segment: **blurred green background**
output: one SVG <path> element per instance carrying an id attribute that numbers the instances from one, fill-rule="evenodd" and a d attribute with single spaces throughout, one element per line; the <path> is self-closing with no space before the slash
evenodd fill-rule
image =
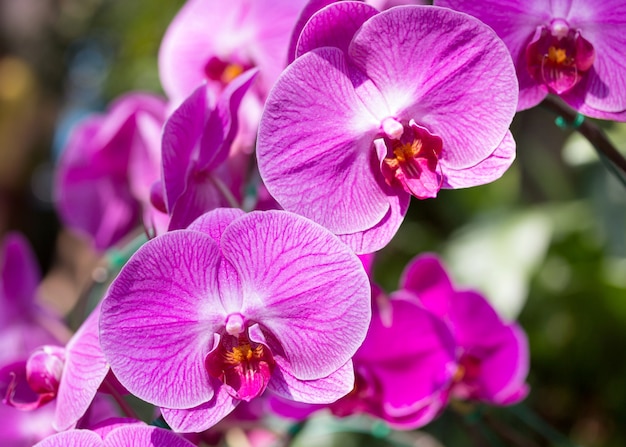
<path id="1" fill-rule="evenodd" d="M 531 351 L 530 395 L 522 409 L 494 409 L 466 406 L 447 411 L 442 418 L 425 429 L 445 445 L 565 445 L 558 433 L 577 445 L 620 447 L 626 445 L 626 186 L 609 173 L 591 147 L 570 129 L 556 127 L 554 114 L 539 107 L 519 114 L 511 127 L 519 148 L 516 162 L 503 178 L 492 184 L 466 190 L 442 191 L 436 200 L 414 201 L 397 237 L 378 255 L 374 277 L 388 291 L 394 291 L 405 263 L 418 253 L 431 250 L 444 256 L 458 286 L 475 287 L 486 294 L 505 318 L 517 318 L 529 335 Z M 46 278 L 44 298 L 66 313 L 86 283 L 97 260 L 80 242 L 62 230 L 54 212 L 51 190 L 54 163 L 71 124 L 90 111 L 102 110 L 113 97 L 129 90 L 160 91 L 157 69 L 157 54 L 162 34 L 183 1 L 25 0 L 0 0 L 0 235 L 14 229 L 25 233 L 35 248 Z M 338 438 L 341 445 L 389 445 L 390 441 L 364 434 Z M 618 148 L 626 148 L 626 126 L 600 122 Z M 497 433 L 507 443 L 495 444 L 490 433 Z M 540 419 L 528 425 L 525 421 L 534 414 Z"/>

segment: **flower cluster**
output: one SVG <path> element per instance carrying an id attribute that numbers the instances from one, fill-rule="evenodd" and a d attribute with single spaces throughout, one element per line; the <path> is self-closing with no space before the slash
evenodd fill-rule
<path id="1" fill-rule="evenodd" d="M 100 396 L 111 395 L 125 408 L 121 395 L 129 393 L 157 408 L 161 419 L 176 433 L 203 433 L 255 401 L 277 414 L 299 418 L 323 407 L 339 416 L 366 413 L 399 429 L 412 429 L 430 423 L 454 398 L 503 406 L 521 401 L 528 392 L 529 351 L 525 334 L 518 324 L 501 319 L 480 292 L 455 287 L 435 254 L 419 255 L 405 267 L 398 290 L 386 294 L 371 276 L 373 253 L 387 246 L 401 225 L 411 200 L 435 199 L 441 190 L 471 187 L 498 180 L 515 160 L 515 143 L 509 128 L 516 111 L 536 105 L 547 93 L 559 95 L 576 110 L 594 117 L 618 119 L 624 116 L 624 36 L 604 22 L 624 23 L 624 6 L 604 3 L 596 9 L 574 2 L 521 1 L 467 2 L 440 0 L 430 7 L 415 1 L 249 0 L 189 0 L 167 29 L 159 55 L 159 72 L 167 99 L 144 93 L 129 93 L 76 127 L 60 159 L 56 175 L 56 202 L 62 222 L 88 239 L 97 251 L 107 251 L 142 225 L 151 238 L 129 258 L 92 313 L 72 337 L 56 337 L 41 328 L 63 325 L 55 317 L 41 316 L 33 304 L 39 279 L 22 238 L 8 236 L 2 251 L 0 335 L 13 349 L 0 351 L 0 394 L 14 416 L 19 409 L 40 412 L 52 406 L 52 428 L 60 432 L 44 439 L 37 446 L 186 446 L 197 440 L 131 420 L 109 419 L 117 412 Z M 28 446 L 51 431 L 38 435 L 22 434 Z"/>

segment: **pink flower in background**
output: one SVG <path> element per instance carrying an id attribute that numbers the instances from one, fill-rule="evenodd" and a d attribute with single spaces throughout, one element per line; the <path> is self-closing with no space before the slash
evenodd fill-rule
<path id="1" fill-rule="evenodd" d="M 109 367 L 100 348 L 98 337 L 99 308 L 96 308 L 71 339 L 65 347 L 45 345 L 35 350 L 26 361 L 18 362 L 6 366 L 0 370 L 0 391 L 6 404 L 22 410 L 34 410 L 56 399 L 56 404 L 53 425 L 57 430 L 65 430 L 74 426 L 85 414 L 94 399 L 97 391 L 109 371 Z"/>
<path id="2" fill-rule="evenodd" d="M 407 297 L 441 318 L 448 323 L 458 347 L 458 359 L 459 367 L 450 393 L 455 398 L 476 400 L 499 405 L 513 404 L 523 399 L 528 394 L 528 387 L 525 382 L 529 367 L 529 353 L 526 335 L 518 324 L 503 322 L 483 296 L 476 292 L 455 290 L 446 272 L 438 258 L 433 255 L 426 254 L 415 258 L 404 270 L 400 284 Z"/>
<path id="3" fill-rule="evenodd" d="M 349 392 L 354 382 L 351 358 L 364 339 L 370 319 L 370 285 L 359 259 L 333 235 L 323 228 L 299 216 L 281 211 L 244 213 L 235 209 L 217 209 L 202 216 L 187 229 L 166 233 L 146 243 L 127 263 L 111 286 L 103 302 L 100 332 L 102 347 L 115 375 L 126 388 L 141 399 L 161 407 L 164 419 L 175 431 L 196 432 L 206 430 L 232 411 L 240 401 L 249 401 L 262 394 L 266 388 L 288 399 L 312 403 L 330 403 Z"/>
<path id="4" fill-rule="evenodd" d="M 121 97 L 111 104 L 105 114 L 97 114 L 87 118 L 76 127 L 72 133 L 58 164 L 55 182 L 55 197 L 57 209 L 65 225 L 89 237 L 98 251 L 107 250 L 140 224 L 142 217 L 147 228 L 152 229 L 158 217 L 150 205 L 150 187 L 160 176 L 160 140 L 161 128 L 165 119 L 165 103 L 163 99 L 146 93 L 130 93 Z"/>
<path id="5" fill-rule="evenodd" d="M 165 123 L 162 140 L 162 152 L 163 178 L 158 190 L 153 190 L 153 203 L 171 216 L 169 230 L 187 227 L 194 219 L 206 212 L 219 207 L 233 206 L 232 201 L 241 201 L 241 173 L 232 176 L 226 161 L 238 128 L 237 112 L 243 97 L 252 84 L 257 73 L 257 69 L 252 69 L 233 80 L 219 96 L 217 101 L 211 101 L 207 84 L 202 84 L 175 110 Z"/>
<path id="6" fill-rule="evenodd" d="M 569 105 L 583 114 L 597 118 L 626 121 L 626 81 L 623 74 L 626 69 L 626 36 L 623 31 L 626 24 L 626 3 L 620 0 L 565 0 L 559 1 L 537 0 L 491 0 L 476 2 L 457 0 L 435 0 L 435 5 L 447 7 L 473 15 L 492 27 L 508 46 L 516 65 L 520 91 L 519 111 L 535 106 L 549 93 L 557 94 Z"/>
<path id="7" fill-rule="evenodd" d="M 514 159 L 515 145 L 508 128 L 515 112 L 517 81 L 508 50 L 491 29 L 475 19 L 446 9 L 418 6 L 393 8 L 381 13 L 367 4 L 347 1 L 330 4 L 312 16 L 298 38 L 294 61 L 281 75 L 268 98 L 260 125 L 257 148 L 259 171 L 267 188 L 282 207 L 318 222 L 336 234 L 358 253 L 373 252 L 385 246 L 396 232 L 406 213 L 411 195 L 420 198 L 435 197 L 440 188 L 461 188 L 487 183 L 500 177 Z"/>

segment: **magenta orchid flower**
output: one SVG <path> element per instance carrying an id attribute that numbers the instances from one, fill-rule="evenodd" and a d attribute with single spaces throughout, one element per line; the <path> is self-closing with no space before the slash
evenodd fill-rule
<path id="1" fill-rule="evenodd" d="M 436 5 L 447 7 L 473 15 L 493 28 L 508 46 L 516 65 L 520 91 L 518 110 L 523 110 L 537 105 L 549 93 L 558 95 L 567 103 L 582 114 L 597 118 L 626 121 L 626 81 L 623 74 L 626 69 L 626 38 L 622 30 L 626 24 L 626 4 L 619 0 L 606 1 L 594 0 L 583 1 L 565 0 L 559 1 L 537 0 L 492 0 L 477 2 L 458 0 L 435 0 Z"/>
<path id="2" fill-rule="evenodd" d="M 227 2 L 216 0 L 188 0 L 170 24 L 162 42 L 159 54 L 159 71 L 162 85 L 170 100 L 177 103 L 190 95 L 196 86 L 206 81 L 209 89 L 215 98 L 236 76 L 251 68 L 258 67 L 259 79 L 257 86 L 259 99 L 263 99 L 287 63 L 287 48 L 294 23 L 307 0 L 235 0 Z M 261 102 L 256 107 L 259 113 Z"/>
<path id="3" fill-rule="evenodd" d="M 55 183 L 56 205 L 64 224 L 90 238 L 97 250 L 101 251 L 111 247 L 138 225 L 142 218 L 147 228 L 153 228 L 156 211 L 150 208 L 150 187 L 160 176 L 160 140 L 161 128 L 165 119 L 165 100 L 147 93 L 132 93 L 121 97 L 111 105 L 106 113 L 90 116 L 75 128 L 59 161 Z"/>
<path id="4" fill-rule="evenodd" d="M 109 367 L 100 348 L 98 337 L 99 308 L 96 308 L 71 339 L 65 347 L 45 345 L 34 351 L 26 361 L 13 363 L 0 369 L 0 391 L 6 404 L 22 410 L 34 410 L 53 400 L 57 401 L 52 425 L 58 430 L 65 430 L 74 426 L 84 415 L 94 399 L 97 391 L 109 371 Z"/>
<path id="5" fill-rule="evenodd" d="M 311 17 L 300 34 L 296 47 L 296 60 L 283 72 L 269 95 L 260 125 L 257 148 L 259 171 L 268 189 L 283 208 L 316 221 L 335 233 L 358 253 L 373 252 L 385 246 L 396 232 L 406 213 L 411 195 L 422 199 L 436 196 L 440 188 L 461 188 L 487 183 L 501 176 L 514 159 L 515 145 L 508 128 L 515 112 L 517 97 L 517 80 L 508 50 L 491 29 L 472 17 L 446 9 L 422 6 L 403 6 L 380 12 L 365 3 L 346 1 L 326 6 Z"/>
<path id="6" fill-rule="evenodd" d="M 523 399 L 528 394 L 528 387 L 525 381 L 529 367 L 529 355 L 527 337 L 518 324 L 504 322 L 483 296 L 476 292 L 455 290 L 441 262 L 433 255 L 426 254 L 416 258 L 407 266 L 402 275 L 401 286 L 408 297 L 419 303 L 448 323 L 459 348 L 458 357 L 459 366 L 450 392 L 453 397 L 480 401 L 500 405 L 513 404 Z"/>
<path id="7" fill-rule="evenodd" d="M 152 203 L 170 215 L 169 230 L 185 228 L 200 215 L 215 208 L 233 206 L 232 202 L 241 199 L 241 184 L 233 179 L 225 162 L 228 157 L 238 126 L 237 111 L 244 95 L 255 79 L 258 70 L 253 69 L 234 79 L 219 97 L 215 104 L 211 104 L 207 84 L 202 84 L 174 111 L 165 124 L 163 132 L 162 145 L 163 180 L 152 192 Z"/>
<path id="8" fill-rule="evenodd" d="M 299 216 L 282 211 L 244 213 L 235 209 L 218 209 L 203 215 L 186 230 L 172 231 L 149 241 L 137 251 L 113 282 L 103 302 L 100 330 L 102 348 L 117 378 L 134 395 L 161 408 L 164 419 L 175 431 L 196 432 L 206 430 L 232 411 L 240 401 L 249 401 L 259 396 L 267 389 L 289 399 L 313 403 L 331 403 L 347 393 L 353 388 L 354 376 L 350 359 L 365 337 L 370 318 L 370 285 L 359 259 L 332 234 L 320 226 Z"/>
<path id="9" fill-rule="evenodd" d="M 33 447 L 126 447 L 130 446 L 137 447 L 191 447 L 195 445 L 173 432 L 161 428 L 150 426 L 140 422 L 135 423 L 119 423 L 104 427 L 100 429 L 88 430 L 74 429 L 50 436 L 38 443 Z"/>
<path id="10" fill-rule="evenodd" d="M 380 292 L 375 290 L 376 297 L 371 324 L 366 339 L 353 358 L 356 378 L 355 388 L 350 394 L 330 406 L 334 414 L 342 416 L 364 412 L 384 420 L 391 426 L 402 429 L 413 429 L 425 425 L 435 418 L 444 408 L 442 398 L 451 384 L 457 367 L 455 354 L 456 344 L 446 324 L 437 317 L 412 301 L 405 299 L 401 291 L 393 293 L 389 298 Z"/>

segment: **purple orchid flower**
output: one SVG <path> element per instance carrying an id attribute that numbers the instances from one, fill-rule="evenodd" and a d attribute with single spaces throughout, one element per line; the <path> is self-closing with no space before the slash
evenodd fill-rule
<path id="1" fill-rule="evenodd" d="M 103 303 L 99 335 L 103 350 L 121 384 L 138 397 L 160 407 L 167 423 L 176 431 L 195 432 L 206 430 L 232 411 L 240 401 L 249 401 L 261 395 L 266 388 L 288 399 L 313 403 L 329 403 L 348 393 L 353 388 L 354 376 L 350 359 L 365 337 L 370 318 L 370 285 L 359 259 L 333 235 L 322 227 L 299 216 L 282 211 L 244 213 L 235 209 L 218 209 L 203 215 L 186 230 L 172 231 L 149 241 L 137 251 L 113 282 Z"/>
<path id="2" fill-rule="evenodd" d="M 518 110 L 523 110 L 537 105 L 549 93 L 558 95 L 568 104 L 582 114 L 597 118 L 624 121 L 626 117 L 626 81 L 623 74 L 626 69 L 626 39 L 623 29 L 626 24 L 626 4 L 619 0 L 607 1 L 593 0 L 581 1 L 565 0 L 559 1 L 537 0 L 492 0 L 477 2 L 458 0 L 434 0 L 436 5 L 448 7 L 474 16 L 491 26 L 507 45 L 516 64 L 520 91 Z"/>
<path id="3" fill-rule="evenodd" d="M 259 170 L 268 189 L 282 207 L 318 222 L 336 234 L 358 253 L 373 252 L 385 246 L 396 232 L 406 213 L 411 196 L 422 198 L 435 197 L 440 188 L 461 188 L 487 183 L 501 176 L 514 159 L 515 144 L 508 129 L 515 112 L 517 84 L 514 67 L 507 49 L 491 29 L 472 17 L 443 8 L 412 6 L 392 8 L 381 13 L 365 3 L 346 1 L 329 5 L 312 16 L 301 33 L 296 46 L 296 59 L 282 74 L 269 95 L 259 129 L 257 152 Z"/>
<path id="4" fill-rule="evenodd" d="M 353 358 L 356 378 L 355 387 L 350 394 L 330 406 L 334 414 L 341 416 L 364 412 L 384 420 L 392 426 L 401 429 L 413 429 L 425 425 L 434 419 L 443 409 L 445 402 L 442 398 L 451 384 L 457 367 L 455 354 L 456 344 L 446 324 L 433 314 L 403 296 L 402 291 L 394 292 L 389 298 L 376 288 L 372 321 L 366 339 Z"/>
<path id="5" fill-rule="evenodd" d="M 109 371 L 109 367 L 100 348 L 98 337 L 99 308 L 96 308 L 71 339 L 65 347 L 45 345 L 34 351 L 26 361 L 18 362 L 6 366 L 0 370 L 0 391 L 6 404 L 21 410 L 34 410 L 56 399 L 56 408 L 52 424 L 56 430 L 65 430 L 75 426 L 78 420 L 85 414 Z"/>
<path id="6" fill-rule="evenodd" d="M 219 97 L 215 104 L 210 104 L 208 88 L 206 82 L 197 88 L 173 113 L 165 123 L 162 142 L 163 181 L 157 188 L 152 190 L 152 202 L 158 208 L 168 212 L 171 217 L 169 230 L 185 228 L 200 215 L 210 210 L 224 206 L 232 206 L 241 196 L 239 190 L 242 184 L 233 180 L 226 163 L 238 126 L 237 111 L 244 95 L 253 82 L 257 73 L 255 68 L 234 79 Z"/>
<path id="7" fill-rule="evenodd" d="M 52 435 L 38 443 L 33 447 L 126 447 L 130 446 L 139 447 L 191 447 L 195 445 L 169 430 L 147 425 L 138 421 L 134 423 L 118 423 L 98 429 L 90 430 L 75 429 Z"/>
<path id="8" fill-rule="evenodd" d="M 450 393 L 455 398 L 476 400 L 499 405 L 513 404 L 523 399 L 528 394 L 528 387 L 525 381 L 529 367 L 529 355 L 527 337 L 518 324 L 503 322 L 484 297 L 473 291 L 459 291 L 454 289 L 444 268 L 436 255 L 425 254 L 414 259 L 405 269 L 401 278 L 401 288 L 405 291 L 406 295 L 446 321 L 449 325 L 459 348 L 458 359 L 459 367 Z"/>
<path id="9" fill-rule="evenodd" d="M 165 116 L 165 103 L 163 99 L 146 93 L 132 93 L 121 97 L 111 105 L 105 114 L 92 115 L 79 124 L 74 130 L 59 161 L 56 177 L 55 192 L 57 208 L 65 225 L 91 238 L 97 250 L 102 251 L 112 246 L 129 233 L 143 218 L 147 228 L 153 228 L 156 211 L 150 208 L 150 187 L 160 176 L 160 135 Z"/>
<path id="10" fill-rule="evenodd" d="M 163 39 L 159 53 L 159 70 L 162 86 L 170 99 L 176 104 L 190 95 L 195 87 L 206 81 L 209 90 L 215 97 L 238 75 L 255 66 L 259 69 L 258 96 L 262 101 L 286 64 L 289 39 L 296 20 L 306 0 L 235 0 L 227 2 L 216 0 L 188 0 L 169 26 Z M 255 109 L 260 112 L 261 101 Z"/>

